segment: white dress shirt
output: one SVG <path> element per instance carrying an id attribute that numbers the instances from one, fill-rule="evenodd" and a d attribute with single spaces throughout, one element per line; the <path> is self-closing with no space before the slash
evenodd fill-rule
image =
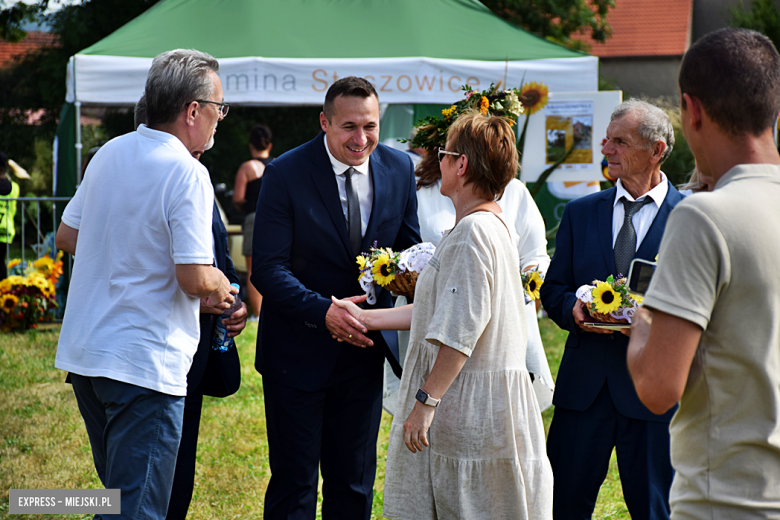
<path id="1" fill-rule="evenodd" d="M 624 196 L 629 202 L 641 201 L 648 197 L 652 199 L 654 203 L 649 203 L 636 212 L 632 219 L 637 238 L 636 245 L 637 251 L 653 222 L 668 192 L 668 185 L 667 178 L 663 172 L 661 172 L 662 181 L 648 192 L 635 199 L 628 193 L 622 185 L 622 180 L 618 180 L 616 186 L 617 190 L 613 205 L 612 240 L 613 249 L 625 217 L 625 209 L 621 200 Z"/>
<path id="2" fill-rule="evenodd" d="M 354 166 L 355 172 L 352 177 L 352 186 L 358 197 L 360 205 L 361 223 L 361 236 L 365 235 L 372 208 L 373 188 L 369 171 L 370 156 L 362 165 Z M 326 136 L 324 136 L 326 150 L 330 160 L 335 175 L 344 216 L 348 228 L 348 207 L 346 193 L 346 180 L 345 173 L 349 166 L 337 160 L 329 150 Z"/>

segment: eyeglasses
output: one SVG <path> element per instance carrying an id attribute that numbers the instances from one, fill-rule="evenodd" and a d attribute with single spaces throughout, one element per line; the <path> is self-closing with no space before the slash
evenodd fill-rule
<path id="1" fill-rule="evenodd" d="M 439 163 L 441 163 L 443 159 L 443 155 L 448 155 L 459 156 L 463 154 L 449 151 L 447 151 L 439 148 L 438 153 L 438 159 Z"/>
<path id="2" fill-rule="evenodd" d="M 230 106 L 228 103 L 224 103 L 216 102 L 208 100 L 199 100 L 199 99 L 195 102 L 213 104 L 219 106 L 219 112 L 221 117 L 224 118 L 228 114 Z"/>

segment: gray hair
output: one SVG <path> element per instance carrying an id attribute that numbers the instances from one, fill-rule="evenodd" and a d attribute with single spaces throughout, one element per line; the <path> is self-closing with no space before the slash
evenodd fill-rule
<path id="1" fill-rule="evenodd" d="M 160 54 L 154 58 L 147 78 L 144 95 L 147 106 L 147 125 L 151 127 L 156 125 L 172 123 L 189 103 L 198 99 L 207 99 L 213 94 L 214 88 L 209 72 L 217 73 L 220 69 L 217 60 L 208 54 L 195 50 L 177 49 Z"/>
<path id="2" fill-rule="evenodd" d="M 646 149 L 650 150 L 656 142 L 661 141 L 667 145 L 661 157 L 662 164 L 672 152 L 675 141 L 673 128 L 669 117 L 661 108 L 642 100 L 633 98 L 622 103 L 616 107 L 611 116 L 610 122 L 631 113 L 637 113 L 640 118 L 636 130 Z"/>

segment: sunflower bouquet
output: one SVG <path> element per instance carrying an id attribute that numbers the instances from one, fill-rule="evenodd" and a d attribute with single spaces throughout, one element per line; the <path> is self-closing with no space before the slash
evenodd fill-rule
<path id="1" fill-rule="evenodd" d="M 615 279 L 611 274 L 605 281 L 594 280 L 592 285 L 584 285 L 579 288 L 576 293 L 577 298 L 584 303 L 594 321 L 606 323 L 630 323 L 636 310 L 643 300 L 641 296 L 629 292 L 626 278 Z"/>
<path id="2" fill-rule="evenodd" d="M 390 248 L 378 248 L 375 243 L 369 253 L 364 253 L 356 258 L 360 273 L 358 279 L 362 289 L 366 292 L 368 304 L 376 304 L 375 288 L 377 284 L 386 289 L 393 292 L 413 295 L 417 278 L 435 252 L 435 246 L 428 241 L 411 247 L 401 252 L 395 252 Z"/>
<path id="3" fill-rule="evenodd" d="M 6 332 L 36 328 L 38 323 L 51 320 L 53 316 L 53 310 L 57 307 L 55 289 L 56 284 L 63 271 L 62 252 L 60 252 L 55 260 L 48 256 L 42 257 L 33 262 L 24 263 L 17 259 L 11 261 L 8 265 L 10 276 L 4 280 L 0 281 L 0 330 Z"/>
<path id="4" fill-rule="evenodd" d="M 521 273 L 521 279 L 524 290 L 525 304 L 527 304 L 537 300 L 540 298 L 540 289 L 544 282 L 544 273 L 540 272 L 538 266 Z"/>

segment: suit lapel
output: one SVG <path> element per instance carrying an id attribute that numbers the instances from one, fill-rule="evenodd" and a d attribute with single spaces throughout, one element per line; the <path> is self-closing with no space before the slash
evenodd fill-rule
<path id="1" fill-rule="evenodd" d="M 316 187 L 327 211 L 341 240 L 347 254 L 351 258 L 352 256 L 347 227 L 342 208 L 338 188 L 330 161 L 325 149 L 324 138 L 324 133 L 320 133 L 318 137 L 311 143 L 312 149 L 309 155 L 314 166 L 309 172 L 313 183 Z"/>
<path id="2" fill-rule="evenodd" d="M 653 260 L 657 254 L 668 217 L 674 206 L 681 198 L 679 192 L 669 183 L 667 195 L 659 209 L 657 214 L 653 222 L 636 253 L 635 258 L 641 258 Z"/>
<path id="3" fill-rule="evenodd" d="M 614 254 L 612 244 L 613 239 L 612 234 L 613 206 L 616 189 L 612 188 L 604 192 L 598 205 L 598 219 L 599 241 L 600 247 L 609 273 L 616 275 L 615 270 Z"/>
<path id="4" fill-rule="evenodd" d="M 380 217 L 382 200 L 381 196 L 385 193 L 387 179 L 384 167 L 379 158 L 379 155 L 375 149 L 369 162 L 371 179 L 373 190 L 372 205 L 371 214 L 367 225 L 366 232 L 361 243 L 361 250 L 367 253 L 372 245 L 373 238 L 376 234 L 376 230 Z"/>

